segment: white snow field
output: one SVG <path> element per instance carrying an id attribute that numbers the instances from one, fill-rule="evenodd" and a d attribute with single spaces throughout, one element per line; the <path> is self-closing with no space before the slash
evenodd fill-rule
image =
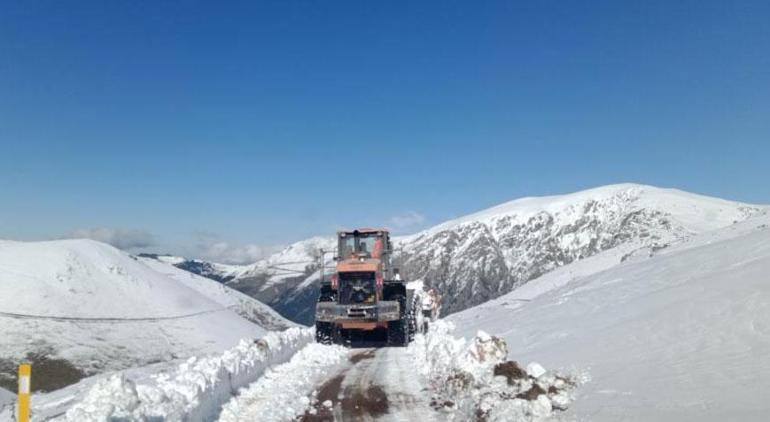
<path id="1" fill-rule="evenodd" d="M 231 309 L 232 300 L 224 302 L 217 296 L 207 297 L 212 281 L 201 279 L 180 281 L 162 274 L 133 257 L 106 244 L 88 240 L 62 240 L 45 242 L 0 241 L 0 358 L 17 361 L 34 352 L 71 362 L 78 368 L 90 374 L 222 351 L 236 344 L 243 338 L 259 338 L 268 330 L 243 318 Z M 272 311 L 265 309 L 266 314 L 279 321 Z"/>
<path id="2" fill-rule="evenodd" d="M 471 337 L 479 328 L 506 339 L 512 358 L 537 360 L 552 368 L 576 368 L 590 372 L 591 381 L 579 389 L 577 399 L 569 414 L 579 420 L 600 421 L 764 421 L 770 413 L 770 293 L 770 217 L 766 212 L 744 222 L 693 237 L 647 257 L 635 257 L 613 267 L 618 251 L 610 251 L 551 272 L 500 298 L 449 317 L 466 337 Z"/>

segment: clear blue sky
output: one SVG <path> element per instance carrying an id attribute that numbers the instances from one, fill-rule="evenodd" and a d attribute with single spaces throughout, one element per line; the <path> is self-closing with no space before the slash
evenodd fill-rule
<path id="1" fill-rule="evenodd" d="M 522 196 L 569 192 L 599 185 L 628 181 L 673 187 L 738 200 L 770 204 L 770 1 L 750 1 L 462 2 L 280 1 L 233 2 L 105 1 L 5 1 L 0 6 L 0 238 L 46 239 L 89 228 L 136 230 L 153 235 L 153 248 L 196 254 L 193 243 L 226 242 L 227 247 L 280 244 L 347 226 L 394 223 L 404 232 Z"/>

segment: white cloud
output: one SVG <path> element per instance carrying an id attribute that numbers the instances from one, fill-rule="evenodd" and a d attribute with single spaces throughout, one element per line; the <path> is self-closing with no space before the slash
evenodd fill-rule
<path id="1" fill-rule="evenodd" d="M 391 226 L 393 230 L 398 231 L 402 231 L 406 230 L 419 228 L 426 220 L 425 216 L 415 211 L 407 211 L 405 213 L 391 217 L 389 221 Z"/>
<path id="2" fill-rule="evenodd" d="M 143 248 L 154 245 L 154 238 L 152 234 L 144 230 L 130 229 L 118 229 L 112 228 L 100 227 L 98 228 L 83 228 L 77 229 L 67 235 L 63 236 L 65 238 L 85 238 L 107 243 L 123 250 L 129 250 L 139 248 Z"/>
<path id="3" fill-rule="evenodd" d="M 265 247 L 253 244 L 237 245 L 233 245 L 224 241 L 220 241 L 206 245 L 200 245 L 198 254 L 201 259 L 209 261 L 230 264 L 248 264 L 253 263 L 275 251 L 276 249 L 272 247 Z"/>
<path id="4" fill-rule="evenodd" d="M 279 247 L 273 246 L 263 246 L 255 244 L 234 244 L 222 239 L 218 234 L 206 231 L 195 231 L 196 242 L 195 247 L 191 253 L 193 257 L 208 261 L 227 264 L 251 264 L 279 250 Z"/>

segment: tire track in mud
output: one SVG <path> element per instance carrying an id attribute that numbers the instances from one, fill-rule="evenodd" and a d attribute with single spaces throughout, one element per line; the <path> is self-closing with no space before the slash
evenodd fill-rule
<path id="1" fill-rule="evenodd" d="M 399 365 L 406 356 L 405 349 L 385 349 L 370 349 L 357 353 L 352 351 L 349 361 L 352 365 L 324 383 L 319 387 L 313 407 L 297 420 L 304 422 L 370 421 L 382 419 L 403 420 L 405 416 L 412 415 L 407 419 L 431 420 L 430 415 L 426 418 L 420 402 L 413 392 L 417 382 L 413 375 L 407 378 L 403 367 L 412 365 Z"/>

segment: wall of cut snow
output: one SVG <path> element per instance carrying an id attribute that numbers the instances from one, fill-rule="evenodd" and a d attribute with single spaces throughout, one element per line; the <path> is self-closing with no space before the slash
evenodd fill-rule
<path id="1" fill-rule="evenodd" d="M 330 346 L 315 343 L 309 345 L 293 356 L 289 362 L 272 369 L 264 376 L 234 397 L 224 406 L 219 419 L 220 422 L 235 422 L 246 421 L 277 422 L 295 420 L 307 410 L 311 403 L 310 396 L 313 390 L 334 372 L 342 363 L 347 362 L 349 352 L 347 348 L 338 345 Z"/>
<path id="2" fill-rule="evenodd" d="M 314 329 L 292 328 L 283 332 L 271 332 L 256 342 L 243 340 L 235 347 L 218 356 L 191 358 L 169 373 L 160 374 L 152 377 L 150 382 L 136 383 L 120 373 L 99 381 L 82 400 L 71 407 L 66 414 L 56 420 L 78 422 L 104 421 L 112 418 L 132 420 L 152 420 L 156 418 L 166 421 L 208 421 L 216 419 L 222 407 L 232 396 L 234 392 L 258 379 L 268 367 L 286 362 L 300 349 L 314 340 Z"/>

